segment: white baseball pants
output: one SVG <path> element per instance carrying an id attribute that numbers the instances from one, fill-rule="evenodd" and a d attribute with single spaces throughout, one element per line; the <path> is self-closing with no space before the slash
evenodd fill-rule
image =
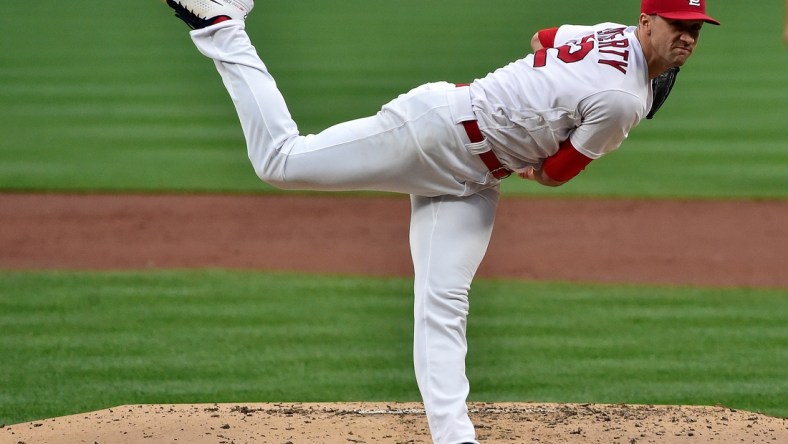
<path id="1" fill-rule="evenodd" d="M 331 190 L 371 190 L 407 193 L 411 195 L 412 208 L 410 241 L 415 273 L 414 366 L 433 438 L 439 444 L 477 442 L 466 406 L 469 384 L 465 374 L 466 334 L 470 284 L 489 244 L 499 194 L 498 184 L 476 154 L 488 150 L 487 141 L 471 144 L 460 122 L 475 118 L 471 109 L 469 91 L 444 82 L 424 85 L 391 101 L 374 116 L 339 124 L 315 135 L 300 135 L 274 80 L 249 40 L 242 21 L 227 21 L 192 33 L 192 38 L 200 52 L 213 60 L 236 107 L 245 136 L 250 160 L 258 176 L 272 185 L 286 189 Z"/>

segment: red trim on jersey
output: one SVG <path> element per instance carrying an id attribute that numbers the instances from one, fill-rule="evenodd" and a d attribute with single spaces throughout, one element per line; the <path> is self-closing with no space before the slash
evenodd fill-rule
<path id="1" fill-rule="evenodd" d="M 555 181 L 561 182 L 565 182 L 573 178 L 583 170 L 593 160 L 576 150 L 568 139 L 560 145 L 559 150 L 553 155 L 544 160 L 542 168 L 545 174 Z"/>
<path id="2" fill-rule="evenodd" d="M 553 48 L 555 45 L 555 40 L 558 29 L 557 27 L 552 27 L 554 28 L 549 28 L 538 31 L 538 38 L 540 42 L 544 48 Z"/>

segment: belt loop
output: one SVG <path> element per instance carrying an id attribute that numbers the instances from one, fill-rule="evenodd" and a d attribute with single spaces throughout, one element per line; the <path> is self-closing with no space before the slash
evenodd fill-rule
<path id="1" fill-rule="evenodd" d="M 509 177 L 513 172 L 503 165 L 492 150 L 490 150 L 479 154 L 479 156 L 494 177 L 500 180 Z M 461 122 L 471 143 L 478 143 L 484 141 L 484 136 L 482 133 L 476 120 L 467 120 Z M 456 84 L 457 88 L 468 86 L 470 84 Z"/>
<path id="2" fill-rule="evenodd" d="M 489 150 L 479 154 L 480 157 L 495 178 L 500 180 L 509 177 L 513 172 L 504 166 L 492 150 Z M 473 120 L 462 122 L 469 139 L 472 143 L 476 143 L 484 141 L 484 137 L 478 125 L 478 121 Z"/>
<path id="3" fill-rule="evenodd" d="M 484 141 L 484 137 L 478 125 L 477 121 L 473 120 L 469 120 L 461 122 L 468 136 L 471 143 L 478 143 Z"/>

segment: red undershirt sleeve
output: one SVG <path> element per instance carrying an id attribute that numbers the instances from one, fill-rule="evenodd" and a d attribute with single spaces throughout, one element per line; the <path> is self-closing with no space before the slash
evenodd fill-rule
<path id="1" fill-rule="evenodd" d="M 538 31 L 538 37 L 540 42 L 544 48 L 553 48 L 555 45 L 555 39 L 557 34 L 558 28 L 554 26 L 553 28 L 549 28 Z"/>
<path id="2" fill-rule="evenodd" d="M 568 138 L 560 146 L 559 150 L 553 155 L 544 160 L 542 168 L 545 174 L 555 181 L 561 182 L 565 182 L 573 178 L 583 170 L 593 160 L 578 151 L 572 144 Z"/>

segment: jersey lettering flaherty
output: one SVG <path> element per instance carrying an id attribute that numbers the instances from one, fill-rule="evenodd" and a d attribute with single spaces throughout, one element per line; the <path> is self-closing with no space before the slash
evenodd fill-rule
<path id="1" fill-rule="evenodd" d="M 612 23 L 605 23 L 593 26 L 564 25 L 557 30 L 554 48 L 546 48 L 508 65 L 473 83 L 471 87 L 473 104 L 480 126 L 496 152 L 509 167 L 520 170 L 530 166 L 540 166 L 543 160 L 556 153 L 561 142 L 569 138 L 575 148 L 589 158 L 596 159 L 619 147 L 630 131 L 648 112 L 652 98 L 647 64 L 634 32 L 636 28 Z"/>

